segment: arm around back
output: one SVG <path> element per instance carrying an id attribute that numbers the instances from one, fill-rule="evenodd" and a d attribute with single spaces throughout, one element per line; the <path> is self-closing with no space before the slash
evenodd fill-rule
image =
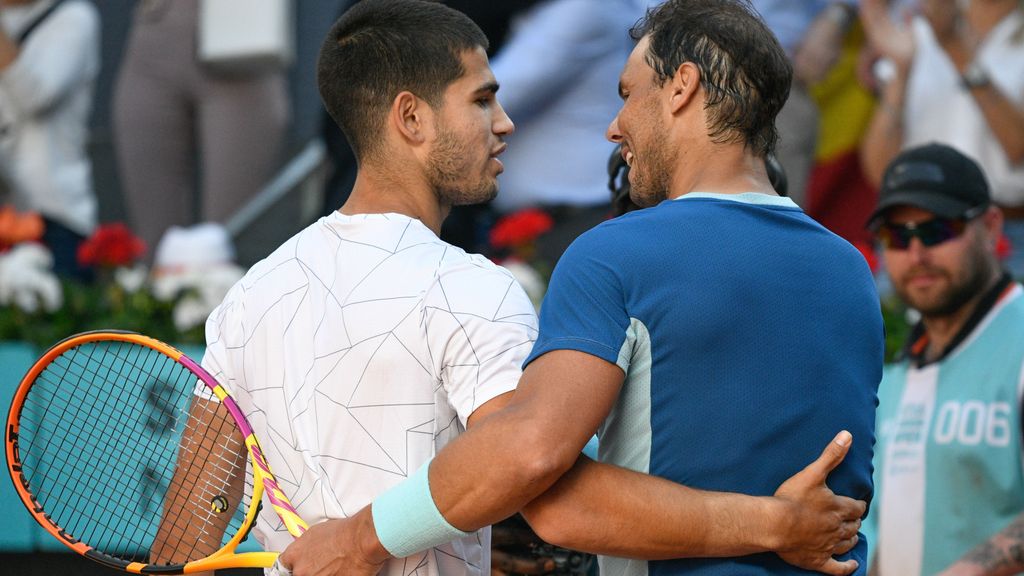
<path id="1" fill-rule="evenodd" d="M 547 489 L 575 463 L 583 447 L 612 408 L 623 380 L 623 371 L 617 366 L 584 353 L 567 350 L 557 350 L 543 355 L 528 366 L 508 405 L 503 410 L 486 418 L 470 432 L 447 446 L 432 462 L 430 470 L 431 492 L 440 511 L 451 524 L 463 530 L 475 529 L 500 520 L 516 512 Z"/>

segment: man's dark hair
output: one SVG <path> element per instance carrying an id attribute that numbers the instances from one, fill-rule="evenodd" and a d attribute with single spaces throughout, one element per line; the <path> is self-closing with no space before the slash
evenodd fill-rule
<path id="1" fill-rule="evenodd" d="M 629 31 L 635 41 L 649 35 L 650 41 L 645 60 L 655 71 L 659 86 L 672 77 L 683 62 L 692 62 L 700 71 L 701 85 L 707 95 L 705 104 L 709 121 L 709 136 L 716 142 L 742 142 L 756 154 L 763 157 L 774 151 L 778 136 L 775 126 L 775 118 L 788 97 L 792 78 L 792 67 L 782 47 L 747 0 L 670 0 L 648 11 L 645 17 Z"/>
<path id="2" fill-rule="evenodd" d="M 479 47 L 487 49 L 488 41 L 477 25 L 463 14 L 436 2 L 421 0 L 362 0 L 346 11 L 332 27 L 320 50 L 317 73 L 319 92 L 328 112 L 346 135 L 357 157 L 361 159 L 373 155 L 380 141 L 386 113 L 397 94 L 407 90 L 437 108 L 442 102 L 445 89 L 465 73 L 460 59 L 463 52 Z"/>

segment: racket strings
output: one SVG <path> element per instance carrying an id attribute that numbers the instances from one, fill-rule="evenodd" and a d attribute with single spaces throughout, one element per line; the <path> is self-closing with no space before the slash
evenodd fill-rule
<path id="1" fill-rule="evenodd" d="M 131 356 L 121 354 L 132 351 L 119 344 L 115 355 L 124 360 L 116 374 L 109 374 L 107 378 L 115 378 L 119 380 L 130 379 L 132 371 L 151 371 L 158 381 L 171 377 L 167 366 L 154 366 L 157 357 L 143 358 L 143 365 L 135 365 Z M 136 550 L 141 548 L 142 542 L 129 542 L 120 547 L 116 531 L 112 530 L 110 524 L 102 525 L 98 523 L 94 525 L 84 524 L 92 529 L 87 533 L 83 533 L 83 540 L 97 542 L 96 548 L 103 550 L 128 549 Z M 127 476 L 118 473 L 118 470 L 101 467 L 92 467 L 90 480 L 100 480 L 91 484 L 111 486 L 118 494 L 132 489 Z M 111 437 L 111 442 L 105 442 L 99 437 L 92 437 L 86 446 L 102 446 L 108 449 L 122 446 L 131 441 L 130 434 L 137 434 L 138 430 L 133 427 L 127 427 L 115 431 L 116 435 Z M 77 368 L 87 375 L 88 385 L 84 392 L 94 398 L 103 389 L 99 386 L 103 381 L 95 371 L 88 370 L 88 362 L 94 362 L 98 360 L 90 356 L 86 358 L 87 364 L 73 367 L 68 371 L 73 373 Z M 115 514 L 109 519 L 118 526 L 130 521 L 132 507 L 126 506 L 114 508 Z M 116 455 L 105 452 L 98 454 L 94 451 L 88 451 L 79 462 L 107 461 Z M 125 409 L 128 404 L 114 404 L 111 411 L 117 422 L 127 422 L 130 415 Z M 87 502 L 94 506 L 100 505 L 103 495 L 90 491 Z M 146 506 L 152 506 L 154 495 L 151 491 L 143 493 L 148 495 L 149 502 L 142 502 L 144 514 Z M 144 470 L 142 475 L 145 480 L 155 477 L 151 470 Z M 96 353 L 96 348 L 89 348 L 88 353 Z M 77 520 L 81 523 L 86 519 L 80 515 Z"/>
<path id="2" fill-rule="evenodd" d="M 105 418 L 113 422 L 129 422 L 122 404 L 110 403 L 107 395 L 98 395 L 100 376 L 95 369 L 94 346 L 79 354 L 67 355 L 58 359 L 51 370 L 44 371 L 33 390 L 37 390 L 41 384 L 52 391 L 47 409 L 51 417 L 40 420 L 51 427 L 42 434 L 33 434 L 27 449 L 28 454 L 37 452 L 35 439 L 49 442 L 39 454 L 55 456 L 50 466 L 39 468 L 44 472 L 43 480 L 37 490 L 41 494 L 55 494 L 56 502 L 68 502 L 73 499 L 73 506 L 63 508 L 68 511 L 107 507 L 109 512 L 97 521 L 83 514 L 76 514 L 66 518 L 50 505 L 43 505 L 59 525 L 78 538 L 101 550 L 112 550 L 112 546 L 96 534 L 106 535 L 108 541 L 117 535 L 116 526 L 124 523 L 125 507 L 111 507 L 105 501 L 107 495 L 100 491 L 81 490 L 82 485 L 108 488 L 107 493 L 122 494 L 133 488 L 117 468 L 101 465 L 117 458 L 112 452 L 126 440 L 126 435 L 136 431 L 133 427 L 97 426 L 94 417 Z M 80 380 L 74 389 L 60 384 L 76 373 Z M 79 526 L 90 526 L 92 531 L 82 533 Z M 139 548 L 128 541 L 124 541 L 125 548 Z M 32 405 L 26 398 L 26 409 Z M 54 437 L 61 440 L 54 446 Z M 123 371 L 116 376 L 124 377 Z"/>
<path id="3" fill-rule="evenodd" d="M 166 557 L 168 562 L 181 563 L 207 556 L 240 529 L 252 495 L 252 480 L 244 456 L 243 442 L 228 411 L 214 398 L 196 386 L 197 377 L 174 360 L 145 346 L 121 342 L 91 342 L 64 352 L 40 373 L 25 399 L 20 418 L 19 449 L 29 489 L 53 523 L 100 552 L 127 561 L 149 562 L 151 557 Z M 176 507 L 170 504 L 179 493 L 189 496 Z M 160 550 L 150 550 L 159 535 Z"/>

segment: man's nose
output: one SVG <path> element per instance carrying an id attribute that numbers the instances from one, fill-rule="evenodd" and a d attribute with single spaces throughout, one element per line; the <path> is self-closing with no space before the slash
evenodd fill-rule
<path id="1" fill-rule="evenodd" d="M 606 139 L 616 144 L 621 143 L 622 137 L 618 127 L 618 115 L 611 121 L 606 131 Z"/>

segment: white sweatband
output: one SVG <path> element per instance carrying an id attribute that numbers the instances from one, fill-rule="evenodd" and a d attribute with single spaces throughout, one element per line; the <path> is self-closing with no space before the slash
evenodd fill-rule
<path id="1" fill-rule="evenodd" d="M 402 558 L 469 535 L 449 524 L 437 508 L 430 491 L 428 473 L 430 460 L 412 475 L 402 482 L 379 496 L 370 507 L 377 536 L 380 542 L 389 553 L 398 558 Z"/>

